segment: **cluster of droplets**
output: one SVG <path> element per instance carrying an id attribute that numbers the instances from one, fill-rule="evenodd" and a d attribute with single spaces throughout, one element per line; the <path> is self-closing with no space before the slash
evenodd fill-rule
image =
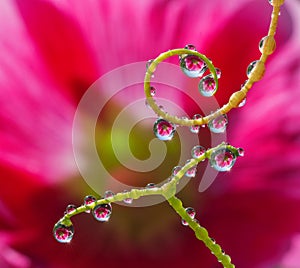
<path id="1" fill-rule="evenodd" d="M 64 213 L 65 216 L 83 207 L 85 208 L 85 213 L 91 213 L 96 220 L 102 222 L 106 222 L 109 220 L 112 213 L 112 207 L 110 203 L 101 204 L 95 205 L 94 203 L 98 200 L 94 196 L 89 195 L 84 198 L 83 205 L 77 208 L 76 206 L 72 204 L 68 205 Z M 53 231 L 53 235 L 56 240 L 61 243 L 68 243 L 72 240 L 74 233 L 74 228 L 72 223 L 69 218 L 63 218 L 54 225 Z M 105 194 L 105 198 L 108 198 L 114 195 L 112 192 L 107 191 Z"/>

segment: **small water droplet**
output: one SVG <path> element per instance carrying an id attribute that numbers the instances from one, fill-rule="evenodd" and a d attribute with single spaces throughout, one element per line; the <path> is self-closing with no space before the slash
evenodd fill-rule
<path id="1" fill-rule="evenodd" d="M 74 233 L 74 228 L 72 224 L 68 226 L 67 226 L 61 223 L 56 223 L 53 229 L 53 233 L 54 237 L 58 242 L 63 243 L 68 243 L 72 240 Z"/>
<path id="2" fill-rule="evenodd" d="M 246 73 L 248 77 L 248 79 L 250 75 L 256 64 L 257 64 L 258 60 L 252 62 L 248 65 Z"/>
<path id="3" fill-rule="evenodd" d="M 65 213 L 63 214 L 67 214 L 72 212 L 76 210 L 76 206 L 72 204 L 69 204 L 66 208 Z"/>
<path id="4" fill-rule="evenodd" d="M 218 171 L 224 172 L 225 171 L 230 171 L 234 164 L 236 160 L 236 156 L 235 155 L 231 150 L 224 146 L 225 147 L 221 147 L 212 152 L 209 160 L 212 167 Z"/>
<path id="5" fill-rule="evenodd" d="M 97 221 L 106 222 L 108 221 L 110 217 L 112 212 L 112 208 L 111 204 L 98 204 L 100 205 L 96 205 L 92 211 L 92 213 L 94 217 Z"/>
<path id="6" fill-rule="evenodd" d="M 191 153 L 192 157 L 196 159 L 203 156 L 205 154 L 206 150 L 203 146 L 199 145 L 197 145 L 193 147 L 191 151 Z M 201 160 L 203 161 L 206 159 Z"/>
<path id="7" fill-rule="evenodd" d="M 204 77 L 200 80 L 198 87 L 200 94 L 206 97 L 210 97 L 214 95 L 217 89 L 216 85 L 216 81 L 214 79 L 212 75 L 208 75 Z"/>
<path id="8" fill-rule="evenodd" d="M 213 244 L 217 243 L 216 242 L 214 238 L 210 238 Z"/>
<path id="9" fill-rule="evenodd" d="M 185 176 L 191 178 L 196 176 L 197 168 L 198 167 L 194 166 L 192 167 L 186 171 Z M 187 164 L 192 160 L 187 160 L 186 163 Z"/>
<path id="10" fill-rule="evenodd" d="M 133 200 L 133 198 L 126 198 L 122 201 L 126 204 L 132 204 Z M 127 193 L 129 191 L 125 190 L 124 189 L 123 193 Z"/>
<path id="11" fill-rule="evenodd" d="M 273 6 L 279 6 L 283 5 L 284 1 L 285 0 L 269 0 L 269 3 Z"/>
<path id="12" fill-rule="evenodd" d="M 225 132 L 227 124 L 228 124 L 228 119 L 226 114 L 222 115 L 221 115 L 212 120 L 208 122 L 208 126 L 211 132 L 216 133 L 221 133 Z"/>
<path id="13" fill-rule="evenodd" d="M 195 208 L 189 207 L 185 209 L 185 210 L 189 216 L 193 219 L 195 218 L 196 213 L 194 209 Z M 182 218 L 182 223 L 184 226 L 188 226 L 188 223 L 183 219 Z"/>
<path id="14" fill-rule="evenodd" d="M 221 69 L 217 68 L 215 68 L 216 74 L 218 79 L 222 78 L 221 77 L 221 73 L 222 75 Z"/>
<path id="15" fill-rule="evenodd" d="M 241 158 L 242 157 L 244 156 L 244 149 L 242 148 L 237 148 L 238 154 Z"/>
<path id="16" fill-rule="evenodd" d="M 156 91 L 155 87 L 151 86 L 150 87 L 149 91 L 150 89 L 150 94 L 153 98 L 155 96 L 156 92 Z"/>
<path id="17" fill-rule="evenodd" d="M 246 103 L 246 98 L 245 98 L 239 103 L 238 107 L 243 107 Z"/>
<path id="18" fill-rule="evenodd" d="M 189 127 L 189 128 L 192 133 L 198 134 L 200 130 L 201 125 L 200 127 L 200 125 L 196 125 Z M 195 114 L 193 117 L 194 120 L 202 118 L 203 117 L 199 114 Z"/>
<path id="19" fill-rule="evenodd" d="M 156 186 L 156 184 L 154 183 L 148 183 L 146 186 L 146 188 L 151 189 L 151 188 L 155 188 Z"/>
<path id="20" fill-rule="evenodd" d="M 112 191 L 108 190 L 106 192 L 105 190 L 104 197 L 105 198 L 109 198 L 114 196 L 114 193 Z"/>
<path id="21" fill-rule="evenodd" d="M 85 197 L 84 200 L 84 204 L 85 206 L 89 205 L 97 200 L 96 199 L 94 196 L 90 195 L 89 195 Z M 84 212 L 89 213 L 90 213 L 90 210 L 87 210 Z"/>
<path id="22" fill-rule="evenodd" d="M 172 171 L 172 175 L 174 176 L 178 175 L 176 174 L 183 168 L 180 166 L 175 166 Z"/>
<path id="23" fill-rule="evenodd" d="M 195 46 L 191 44 L 187 44 L 184 48 L 190 50 L 196 51 L 196 47 Z"/>
<path id="24" fill-rule="evenodd" d="M 175 125 L 163 119 L 157 119 L 155 123 L 154 124 L 153 130 L 156 137 L 163 141 L 171 140 L 173 137 L 175 133 L 176 128 Z"/>
<path id="25" fill-rule="evenodd" d="M 267 55 L 271 55 L 274 51 L 276 47 L 276 43 L 274 37 L 272 36 L 266 36 L 262 38 L 259 43 L 259 49 L 261 53 L 265 53 Z"/>
<path id="26" fill-rule="evenodd" d="M 187 76 L 192 78 L 199 77 L 203 75 L 207 69 L 206 63 L 201 59 L 197 56 L 193 55 L 188 55 L 180 59 L 180 65 L 181 69 Z"/>
<path id="27" fill-rule="evenodd" d="M 147 71 L 150 65 L 151 65 L 154 60 L 152 59 L 150 60 L 148 60 L 146 64 L 146 69 Z"/>

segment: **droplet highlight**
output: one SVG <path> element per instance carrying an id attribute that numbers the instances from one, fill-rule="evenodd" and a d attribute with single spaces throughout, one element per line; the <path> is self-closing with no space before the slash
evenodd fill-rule
<path id="1" fill-rule="evenodd" d="M 175 125 L 163 119 L 158 119 L 154 124 L 153 130 L 156 137 L 163 141 L 171 140 L 173 137 L 175 133 L 176 128 Z"/>
<path id="2" fill-rule="evenodd" d="M 208 126 L 211 132 L 216 133 L 224 133 L 228 124 L 228 118 L 226 114 L 225 114 L 217 117 L 208 122 Z"/>
<path id="3" fill-rule="evenodd" d="M 100 205 L 96 205 L 92 211 L 92 214 L 97 221 L 103 222 L 107 222 L 110 218 L 112 212 L 112 208 L 111 204 L 98 204 Z"/>
<path id="4" fill-rule="evenodd" d="M 67 243 L 71 242 L 72 239 L 74 234 L 74 228 L 72 224 L 68 226 L 67 226 L 61 223 L 56 223 L 53 229 L 53 233 L 54 237 L 58 242 L 63 243 Z"/>
<path id="5" fill-rule="evenodd" d="M 216 170 L 221 172 L 230 171 L 234 164 L 236 160 L 236 156 L 231 150 L 226 147 L 221 147 L 212 152 L 209 161 L 210 161 L 210 165 Z"/>

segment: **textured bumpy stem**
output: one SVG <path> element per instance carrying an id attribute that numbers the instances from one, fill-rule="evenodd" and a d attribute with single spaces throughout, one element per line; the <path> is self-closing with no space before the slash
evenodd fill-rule
<path id="1" fill-rule="evenodd" d="M 208 232 L 208 231 L 197 222 L 197 220 L 191 218 L 187 213 L 182 204 L 181 200 L 174 196 L 171 197 L 167 199 L 167 200 L 170 205 L 177 213 L 181 218 L 185 220 L 191 229 L 195 232 L 195 236 L 200 240 L 203 241 L 207 248 L 211 250 L 211 251 L 216 257 L 220 263 L 222 263 L 223 267 L 228 268 L 233 268 L 236 266 L 231 263 L 231 259 L 230 256 L 225 254 L 225 253 L 220 246 L 214 240 L 209 237 Z"/>
<path id="2" fill-rule="evenodd" d="M 268 33 L 260 50 L 262 54 L 259 60 L 257 60 L 251 71 L 248 75 L 248 79 L 239 91 L 233 93 L 230 97 L 228 103 L 223 106 L 222 108 L 207 116 L 197 119 L 183 119 L 169 114 L 162 110 L 156 103 L 150 93 L 150 80 L 158 64 L 168 58 L 175 55 L 183 55 L 185 54 L 198 56 L 200 59 L 204 60 L 211 72 L 216 82 L 216 89 L 218 86 L 218 81 L 215 69 L 210 60 L 205 56 L 196 51 L 185 49 L 174 49 L 161 54 L 155 59 L 151 63 L 148 68 L 145 76 L 144 89 L 148 104 L 158 116 L 174 124 L 185 126 L 202 125 L 206 124 L 211 120 L 218 117 L 222 114 L 226 114 L 234 108 L 238 108 L 240 103 L 246 98 L 248 92 L 252 87 L 254 83 L 262 79 L 265 71 L 265 63 L 269 55 L 274 52 L 276 45 L 274 38 L 276 31 L 280 10 L 280 6 L 285 2 L 282 0 L 279 1 L 271 0 L 270 3 L 273 7 Z"/>

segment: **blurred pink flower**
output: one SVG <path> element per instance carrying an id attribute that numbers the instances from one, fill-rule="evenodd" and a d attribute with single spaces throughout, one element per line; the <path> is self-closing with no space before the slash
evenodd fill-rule
<path id="1" fill-rule="evenodd" d="M 248 64 L 259 56 L 257 44 L 267 31 L 271 8 L 267 1 L 228 1 L 214 0 L 201 3 L 195 0 L 92 1 L 44 0 L 5 0 L 1 2 L 0 17 L 1 22 L 0 35 L 1 58 L 0 63 L 0 123 L 0 168 L 2 177 L 0 192 L 0 267 L 80 267 L 100 265 L 114 267 L 165 267 L 178 267 L 195 265 L 203 267 L 219 267 L 215 259 L 201 243 L 196 240 L 189 229 L 180 225 L 180 221 L 165 203 L 153 207 L 139 208 L 127 208 L 114 205 L 113 220 L 108 224 L 100 225 L 93 220 L 78 216 L 74 221 L 76 235 L 70 245 L 60 245 L 51 237 L 52 226 L 59 218 L 68 202 L 80 203 L 83 196 L 91 191 L 79 176 L 73 157 L 72 146 L 72 123 L 77 104 L 87 88 L 100 76 L 117 67 L 130 63 L 151 59 L 163 51 L 191 43 L 210 58 L 223 71 L 217 98 L 221 105 L 226 102 L 232 91 L 237 90 L 246 78 L 245 71 Z M 284 268 L 300 268 L 300 258 L 295 254 L 298 243 L 300 227 L 299 207 L 300 147 L 299 138 L 300 126 L 297 122 L 300 112 L 298 103 L 299 89 L 299 2 L 290 0 L 283 9 L 276 37 L 278 50 L 270 59 L 264 79 L 255 85 L 249 96 L 245 107 L 230 114 L 229 140 L 233 145 L 243 147 L 246 152 L 230 173 L 222 174 L 205 193 L 197 193 L 197 182 L 192 182 L 179 194 L 187 205 L 195 206 L 200 221 L 232 257 L 234 263 L 240 268 L 270 268 L 279 265 Z M 192 114 L 198 112 L 191 109 L 188 103 L 181 103 Z"/>

